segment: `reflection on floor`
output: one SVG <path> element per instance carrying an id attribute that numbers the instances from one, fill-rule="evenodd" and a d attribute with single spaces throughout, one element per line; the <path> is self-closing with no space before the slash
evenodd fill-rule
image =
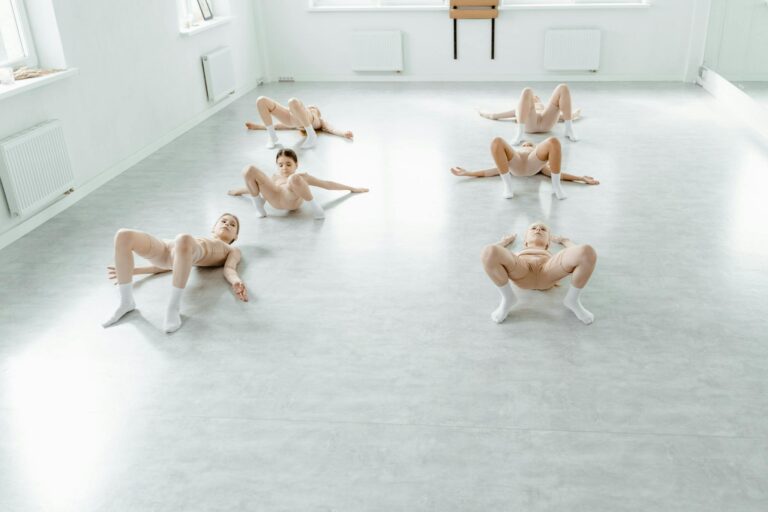
<path id="1" fill-rule="evenodd" d="M 547 179 L 515 179 L 515 199 L 502 200 L 499 179 L 459 179 L 447 172 L 451 165 L 490 166 L 489 144 L 494 135 L 513 136 L 513 125 L 479 118 L 474 108 L 512 109 L 521 84 L 364 84 L 274 84 L 254 91 L 0 253 L 0 511 L 194 511 L 198 510 L 417 511 L 576 510 L 765 511 L 768 500 L 768 352 L 765 298 L 768 294 L 767 150 L 727 118 L 703 89 L 684 84 L 574 84 L 574 99 L 585 115 L 575 125 L 582 141 L 564 144 L 566 171 L 599 177 L 599 187 L 565 183 L 568 200 L 554 201 Z M 160 332 L 170 275 L 136 280 L 138 311 L 106 331 L 98 325 L 116 303 L 116 291 L 106 279 L 114 231 L 127 226 L 170 237 L 182 232 L 203 235 L 225 210 L 241 216 L 242 274 L 251 290 L 251 303 L 237 303 L 217 269 L 194 271 L 182 305 L 184 326 L 170 337 Z M 302 171 L 372 189 L 366 196 L 318 191 L 327 220 L 314 221 L 308 208 L 258 219 L 248 200 L 226 197 L 246 163 L 273 169 L 273 152 L 263 149 L 267 135 L 243 129 L 260 94 L 318 104 L 332 125 L 355 131 L 354 143 L 322 134 L 317 149 L 300 152 Z M 555 232 L 596 247 L 599 266 L 582 298 L 597 320 L 587 328 L 560 305 L 567 285 L 546 293 L 530 292 L 502 326 L 488 318 L 499 297 L 479 265 L 481 247 L 536 220 L 546 220 Z M 298 133 L 282 133 L 285 144 L 299 141 Z M 536 85 L 545 98 L 554 84 Z"/>

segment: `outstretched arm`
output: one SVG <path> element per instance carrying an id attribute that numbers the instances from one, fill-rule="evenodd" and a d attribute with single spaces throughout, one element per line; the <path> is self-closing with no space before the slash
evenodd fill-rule
<path id="1" fill-rule="evenodd" d="M 580 182 L 589 185 L 599 185 L 600 181 L 590 176 L 581 176 L 569 174 L 561 171 L 561 180 L 564 181 Z M 551 176 L 551 170 L 548 163 L 541 169 L 541 173 L 549 177 Z"/>
<path id="2" fill-rule="evenodd" d="M 320 130 L 321 130 L 327 133 L 342 137 L 347 139 L 352 140 L 354 136 L 351 131 L 346 131 L 337 129 L 328 124 L 325 120 L 322 120 Z"/>
<path id="3" fill-rule="evenodd" d="M 236 248 L 232 248 L 225 262 L 223 272 L 224 278 L 229 282 L 236 297 L 242 301 L 248 301 L 247 290 L 245 285 L 238 274 L 236 269 L 241 259 L 241 254 L 240 250 Z"/>
<path id="4" fill-rule="evenodd" d="M 493 120 L 512 119 L 516 119 L 516 112 L 514 109 L 509 111 L 495 113 L 487 111 L 480 110 L 478 111 L 479 115 L 485 118 Z"/>
<path id="5" fill-rule="evenodd" d="M 133 275 L 154 274 L 167 272 L 171 270 L 171 269 L 162 268 L 154 266 L 146 266 L 142 267 L 134 267 L 133 271 Z M 116 280 L 117 276 L 115 267 L 111 265 L 107 267 L 108 271 L 108 278 L 114 280 L 116 285 L 117 284 Z"/>
<path id="6" fill-rule="evenodd" d="M 330 190 L 346 190 L 355 193 L 361 193 L 368 192 L 369 188 L 360 188 L 325 180 L 321 180 L 308 174 L 304 174 L 304 179 L 308 185 Z"/>
<path id="7" fill-rule="evenodd" d="M 485 177 L 498 176 L 500 173 L 496 167 L 481 170 L 473 171 L 468 171 L 460 167 L 452 167 L 450 172 L 456 176 L 465 177 Z"/>
<path id="8" fill-rule="evenodd" d="M 266 129 L 264 125 L 250 122 L 246 122 L 245 125 L 250 130 L 264 130 Z M 291 127 L 280 123 L 273 124 L 274 129 L 279 130 L 292 130 L 296 127 Z"/>
<path id="9" fill-rule="evenodd" d="M 502 247 L 506 247 L 512 244 L 513 244 L 516 239 L 517 234 L 510 234 L 505 236 L 494 245 L 498 245 Z"/>
<path id="10" fill-rule="evenodd" d="M 557 243 L 567 248 L 567 247 L 571 247 L 575 245 L 570 239 L 557 235 L 551 235 L 549 240 L 553 243 Z"/>

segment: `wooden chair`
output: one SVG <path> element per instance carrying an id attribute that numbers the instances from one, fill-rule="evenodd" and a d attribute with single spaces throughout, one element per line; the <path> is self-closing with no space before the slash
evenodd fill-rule
<path id="1" fill-rule="evenodd" d="M 498 16 L 498 10 L 499 0 L 451 0 L 449 13 L 453 23 L 454 47 L 454 60 L 457 60 L 457 23 L 458 19 L 491 19 L 491 58 L 495 60 L 495 20 Z"/>

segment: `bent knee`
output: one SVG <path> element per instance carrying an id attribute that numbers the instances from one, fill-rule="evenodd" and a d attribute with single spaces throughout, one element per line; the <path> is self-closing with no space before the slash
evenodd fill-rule
<path id="1" fill-rule="evenodd" d="M 178 234 L 175 239 L 175 249 L 183 253 L 192 253 L 197 243 L 194 237 L 188 234 Z"/>
<path id="2" fill-rule="evenodd" d="M 255 176 L 259 171 L 255 166 L 251 165 L 246 167 L 245 167 L 242 172 L 243 177 L 246 178 L 251 178 Z"/>
<path id="3" fill-rule="evenodd" d="M 134 230 L 121 228 L 117 232 L 114 240 L 115 246 L 127 246 L 131 245 L 134 239 L 135 232 Z"/>
<path id="4" fill-rule="evenodd" d="M 259 96 L 256 101 L 257 105 L 259 104 L 263 104 L 270 101 L 270 98 L 265 96 Z"/>
<path id="5" fill-rule="evenodd" d="M 555 89 L 557 91 L 568 91 L 569 89 L 567 85 L 568 84 L 562 83 L 558 85 L 557 85 Z"/>
<path id="6" fill-rule="evenodd" d="M 597 258 L 597 254 L 595 250 L 590 244 L 579 245 L 580 257 L 585 261 L 592 264 L 596 262 Z"/>
<path id="7" fill-rule="evenodd" d="M 305 181 L 304 180 L 301 176 L 294 174 L 288 178 L 288 185 L 292 187 L 305 185 Z"/>
<path id="8" fill-rule="evenodd" d="M 533 96 L 534 94 L 534 93 L 533 89 L 529 87 L 525 87 L 522 91 L 521 95 L 524 96 Z"/>
<path id="9" fill-rule="evenodd" d="M 495 137 L 491 142 L 491 149 L 492 151 L 496 151 L 501 148 L 503 148 L 505 142 L 503 138 L 501 137 Z"/>
<path id="10" fill-rule="evenodd" d="M 296 98 L 290 98 L 288 101 L 288 105 L 291 107 L 297 107 L 301 105 L 302 104 L 300 100 Z"/>
<path id="11" fill-rule="evenodd" d="M 487 266 L 494 263 L 498 260 L 498 256 L 502 249 L 499 245 L 489 245 L 484 247 L 481 253 L 481 259 L 484 266 Z"/>
<path id="12" fill-rule="evenodd" d="M 557 148 L 561 148 L 561 144 L 560 140 L 555 137 L 549 137 L 543 142 L 550 144 L 552 147 Z"/>

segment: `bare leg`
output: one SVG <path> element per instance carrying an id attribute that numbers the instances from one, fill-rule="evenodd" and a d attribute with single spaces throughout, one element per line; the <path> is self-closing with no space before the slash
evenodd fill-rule
<path id="1" fill-rule="evenodd" d="M 313 147 L 316 143 L 317 139 L 316 133 L 312 125 L 312 115 L 300 100 L 296 98 L 291 98 L 288 103 L 291 115 L 297 120 L 307 133 L 306 140 L 302 143 L 301 148 L 306 149 Z"/>
<path id="2" fill-rule="evenodd" d="M 322 208 L 314 198 L 308 185 L 302 176 L 294 174 L 288 180 L 288 187 L 292 192 L 304 200 L 308 202 L 313 211 L 313 215 L 315 219 L 319 220 L 324 218 L 324 212 Z"/>
<path id="3" fill-rule="evenodd" d="M 578 140 L 573 129 L 572 121 L 573 117 L 573 110 L 570 90 L 566 84 L 560 84 L 555 89 L 549 103 L 550 107 L 556 108 L 558 118 L 561 112 L 565 125 L 565 136 L 574 142 Z M 557 122 L 555 117 L 553 125 Z M 549 112 L 550 108 L 547 109 Z"/>
<path id="4" fill-rule="evenodd" d="M 273 124 L 273 117 L 286 124 L 292 124 L 290 112 L 283 106 L 279 104 L 270 98 L 261 95 L 257 100 L 257 109 L 262 120 L 269 137 L 269 141 L 267 145 L 268 150 L 274 148 L 279 142 Z"/>
<path id="5" fill-rule="evenodd" d="M 195 253 L 201 249 L 199 244 L 192 235 L 184 234 L 180 234 L 175 239 L 171 250 L 173 278 L 172 283 L 174 287 L 185 289 L 194 261 Z"/>
<path id="6" fill-rule="evenodd" d="M 564 120 L 572 120 L 573 116 L 571 95 L 568 86 L 565 84 L 559 84 L 555 89 L 549 101 L 550 105 L 556 106 L 559 112 Z"/>
<path id="7" fill-rule="evenodd" d="M 270 177 L 256 167 L 252 165 L 247 167 L 243 171 L 243 177 L 248 191 L 252 197 L 252 201 L 260 217 L 266 217 L 266 211 L 264 206 L 266 201 L 274 200 L 280 193 L 272 181 Z"/>
<path id="8" fill-rule="evenodd" d="M 491 153 L 503 183 L 504 187 L 503 197 L 511 199 L 514 195 L 512 187 L 512 179 L 509 170 L 509 163 L 516 154 L 510 145 L 500 137 L 495 137 L 491 144 Z"/>
<path id="9" fill-rule="evenodd" d="M 164 329 L 166 333 L 174 332 L 180 328 L 181 324 L 180 308 L 181 296 L 188 280 L 191 269 L 193 265 L 196 252 L 201 249 L 199 244 L 192 235 L 185 234 L 181 234 L 176 237 L 171 250 L 173 278 L 172 282 L 173 286 L 171 295 L 166 312 Z"/>
<path id="10" fill-rule="evenodd" d="M 126 229 L 122 229 L 117 232 L 114 240 L 115 250 L 115 268 L 120 294 L 120 304 L 112 316 L 101 325 L 106 327 L 115 323 L 126 314 L 136 308 L 132 290 L 132 280 L 134 268 L 134 252 L 147 259 L 158 259 L 168 252 L 168 248 L 164 242 L 144 232 Z"/>
<path id="11" fill-rule="evenodd" d="M 510 283 L 510 279 L 514 280 L 521 279 L 528 273 L 528 267 L 518 257 L 499 245 L 489 245 L 484 248 L 481 256 L 484 270 L 498 288 L 501 295 L 501 301 L 499 305 L 491 314 L 491 319 L 497 323 L 503 322 L 516 302 L 514 292 Z"/>
<path id="12" fill-rule="evenodd" d="M 541 143 L 537 145 L 534 151 L 536 156 L 539 160 L 548 162 L 553 191 L 557 198 L 562 200 L 568 197 L 562 189 L 560 182 L 561 178 L 560 173 L 562 161 L 562 149 L 559 140 L 554 137 L 550 137 Z"/>
<path id="13" fill-rule="evenodd" d="M 577 288 L 583 288 L 588 282 L 595 268 L 597 257 L 596 252 L 593 247 L 587 244 L 583 244 L 562 249 L 564 253 L 561 262 L 562 268 L 572 275 L 571 284 Z"/>
<path id="14" fill-rule="evenodd" d="M 585 244 L 565 248 L 551 260 L 545 264 L 544 274 L 554 283 L 571 273 L 571 286 L 564 300 L 564 305 L 574 313 L 583 323 L 588 324 L 593 323 L 594 315 L 581 305 L 580 298 L 582 289 L 588 282 L 596 265 L 597 256 L 593 247 Z"/>
<path id="15" fill-rule="evenodd" d="M 535 125 L 536 121 L 535 116 L 537 116 L 535 105 L 535 96 L 533 90 L 530 88 L 524 88 L 521 94 L 516 111 L 517 115 L 517 133 L 514 140 L 512 141 L 512 145 L 519 145 L 523 139 L 524 129 L 525 125 Z"/>

